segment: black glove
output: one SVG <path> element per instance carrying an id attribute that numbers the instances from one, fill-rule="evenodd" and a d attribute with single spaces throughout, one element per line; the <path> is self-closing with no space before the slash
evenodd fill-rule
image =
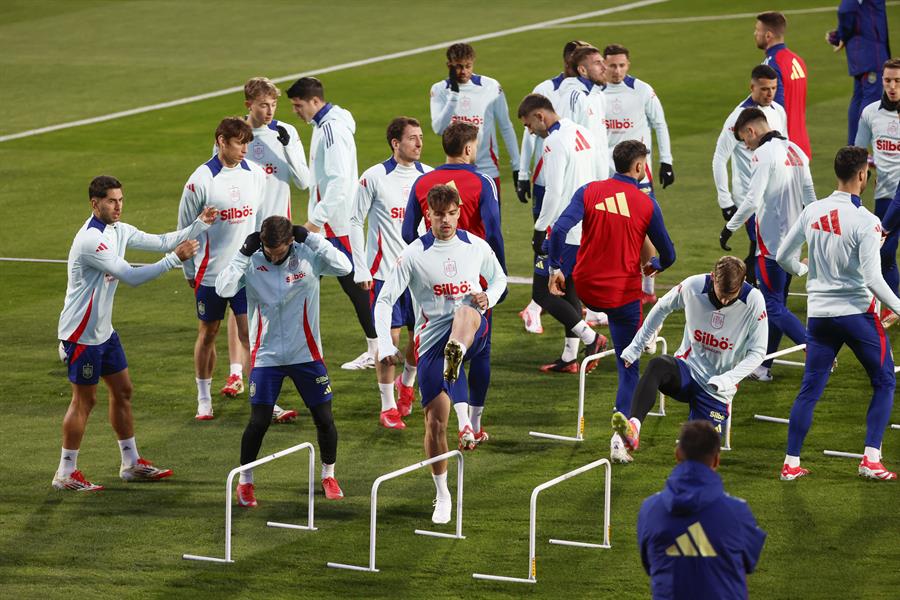
<path id="1" fill-rule="evenodd" d="M 290 137 L 288 132 L 281 124 L 276 126 L 278 133 L 277 139 L 283 146 L 287 146 L 290 141 Z"/>
<path id="2" fill-rule="evenodd" d="M 664 189 L 675 182 L 675 177 L 672 165 L 667 163 L 660 163 L 660 168 L 659 177 L 661 182 Z"/>
<path id="3" fill-rule="evenodd" d="M 516 188 L 516 192 L 519 200 L 523 203 L 527 203 L 529 198 L 531 198 L 531 183 L 530 179 L 522 180 L 516 179 L 515 182 Z M 516 176 L 519 173 L 515 172 Z"/>
<path id="4" fill-rule="evenodd" d="M 719 238 L 720 247 L 724 250 L 729 251 L 733 250 L 727 244 L 727 243 L 734 233 L 726 227 L 724 227 L 721 232 Z"/>
<path id="5" fill-rule="evenodd" d="M 737 207 L 733 205 L 733 206 L 721 209 L 723 217 L 726 222 L 730 220 L 737 211 Z"/>
<path id="6" fill-rule="evenodd" d="M 452 92 L 459 92 L 459 82 L 457 81 L 455 68 L 451 66 L 449 69 L 449 76 L 450 88 Z"/>
<path id="7" fill-rule="evenodd" d="M 308 236 L 309 232 L 304 226 L 294 225 L 292 229 L 294 239 L 296 242 L 301 244 L 304 243 Z"/>
<path id="8" fill-rule="evenodd" d="M 543 245 L 546 238 L 546 231 L 540 230 L 535 230 L 533 234 L 532 245 L 534 251 L 536 255 L 542 256 L 546 254 L 543 249 Z"/>
<path id="9" fill-rule="evenodd" d="M 259 232 L 255 232 L 247 236 L 239 251 L 245 256 L 250 257 L 261 248 L 262 245 Z"/>

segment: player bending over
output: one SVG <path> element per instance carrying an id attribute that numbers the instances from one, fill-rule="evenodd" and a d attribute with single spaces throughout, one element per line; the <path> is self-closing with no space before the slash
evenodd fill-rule
<path id="1" fill-rule="evenodd" d="M 437 185 L 428 192 L 428 216 L 432 229 L 416 240 L 401 253 L 376 302 L 375 314 L 379 359 L 386 364 L 396 364 L 401 359 L 391 337 L 391 315 L 393 305 L 407 288 L 420 308 L 417 323 L 416 343 L 418 366 L 417 375 L 425 418 L 425 451 L 429 458 L 449 451 L 446 437 L 451 401 L 458 412 L 467 410 L 469 391 L 462 362 L 470 362 L 470 376 L 489 371 L 488 319 L 483 314 L 495 305 L 506 289 L 507 279 L 499 262 L 487 242 L 456 227 L 460 212 L 460 200 L 456 190 L 447 185 Z M 446 460 L 431 465 L 436 488 L 435 509 L 431 519 L 436 523 L 446 523 L 450 520 L 452 500 L 447 485 Z M 459 447 L 471 450 L 477 444 L 470 428 L 459 433 Z M 482 292 L 479 277 L 486 279 L 487 288 Z"/>
<path id="2" fill-rule="evenodd" d="M 63 343 L 72 391 L 72 399 L 63 422 L 63 443 L 59 467 L 51 483 L 55 489 L 85 492 L 102 490 L 104 486 L 89 482 L 77 468 L 77 459 L 88 418 L 96 403 L 97 384 L 102 377 L 109 391 L 109 419 L 118 439 L 122 459 L 119 476 L 126 481 L 155 481 L 172 475 L 171 469 L 159 469 L 138 455 L 135 439 L 131 401 L 133 389 L 123 348 L 111 323 L 114 296 L 120 280 L 131 286 L 136 286 L 156 278 L 195 254 L 198 248 L 197 238 L 217 217 L 215 207 L 206 207 L 188 227 L 163 235 L 148 234 L 120 221 L 124 198 L 121 183 L 112 176 L 98 176 L 92 180 L 88 193 L 93 213 L 76 235 L 69 253 L 67 291 L 58 326 L 58 337 Z M 128 247 L 151 251 L 174 251 L 152 265 L 133 268 L 123 257 Z"/>
<path id="3" fill-rule="evenodd" d="M 690 276 L 670 291 L 652 308 L 640 330 L 622 356 L 627 368 L 637 361 L 641 351 L 669 314 L 678 309 L 684 309 L 686 322 L 682 344 L 674 356 L 664 355 L 652 359 L 637 384 L 629 416 L 617 411 L 612 418 L 612 427 L 615 435 L 620 435 L 629 451 L 638 449 L 641 424 L 652 407 L 659 392 L 690 405 L 689 420 L 699 419 L 711 421 L 720 433 L 730 411 L 730 406 L 740 381 L 760 365 L 765 355 L 768 329 L 765 301 L 760 291 L 744 281 L 746 267 L 743 261 L 733 256 L 724 256 L 717 261 L 712 273 Z M 632 462 L 632 457 L 627 452 L 611 456 L 615 462 Z"/>
<path id="4" fill-rule="evenodd" d="M 241 441 L 241 465 L 247 464 L 256 460 L 285 377 L 290 377 L 312 416 L 316 427 L 322 462 L 322 485 L 327 499 L 341 499 L 343 494 L 334 476 L 337 445 L 337 434 L 331 410 L 332 393 L 329 377 L 324 363 L 319 330 L 319 278 L 323 275 L 346 276 L 352 269 L 349 259 L 321 236 L 291 224 L 286 217 L 272 216 L 263 221 L 261 231 L 248 236 L 243 245 L 216 279 L 216 292 L 223 297 L 231 297 L 244 286 L 251 318 L 250 334 L 253 342 L 249 392 L 251 415 Z M 241 472 L 238 490 L 238 505 L 246 507 L 256 506 L 252 470 Z"/>
<path id="5" fill-rule="evenodd" d="M 781 480 L 792 480 L 810 473 L 800 466 L 800 451 L 812 421 L 813 411 L 827 384 L 835 357 L 844 344 L 848 345 L 868 373 L 873 391 L 868 411 L 864 456 L 858 468 L 859 476 L 877 480 L 897 479 L 896 473 L 888 471 L 881 463 L 882 438 L 892 410 L 896 380 L 890 342 L 875 311 L 875 297 L 896 313 L 900 307 L 900 299 L 892 292 L 882 276 L 879 253 L 882 232 L 878 218 L 861 205 L 860 197 L 866 187 L 868 174 L 866 149 L 850 146 L 839 150 L 833 163 L 838 182 L 837 191 L 805 208 L 785 238 L 778 252 L 777 261 L 789 274 L 807 274 L 808 307 L 806 361 L 801 388 L 790 413 L 787 454 L 781 473 Z M 808 267 L 798 259 L 803 242 L 808 244 Z"/>

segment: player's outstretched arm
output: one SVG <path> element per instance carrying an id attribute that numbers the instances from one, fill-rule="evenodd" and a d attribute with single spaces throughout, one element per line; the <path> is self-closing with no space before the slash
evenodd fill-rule
<path id="1" fill-rule="evenodd" d="M 254 232 L 247 236 L 242 245 L 222 271 L 217 276 L 215 284 L 216 292 L 220 297 L 229 298 L 234 297 L 245 284 L 245 275 L 251 266 L 251 258 L 261 247 L 260 232 Z"/>
<path id="2" fill-rule="evenodd" d="M 639 359 L 643 349 L 654 335 L 662 326 L 669 314 L 676 310 L 684 308 L 683 288 L 686 283 L 682 283 L 668 291 L 654 306 L 648 315 L 631 343 L 621 354 L 621 358 L 628 367 Z"/>
<path id="3" fill-rule="evenodd" d="M 82 248 L 81 255 L 87 265 L 110 275 L 132 287 L 143 284 L 160 276 L 171 269 L 181 266 L 181 261 L 194 256 L 200 244 L 195 240 L 184 241 L 177 245 L 174 252 L 167 253 L 165 257 L 153 264 L 137 267 L 133 267 L 124 259 L 108 248 L 101 249 L 99 235 L 95 238 L 86 239 Z"/>
<path id="4" fill-rule="evenodd" d="M 216 207 L 208 206 L 203 208 L 196 220 L 186 227 L 182 228 L 177 231 L 164 234 L 149 234 L 135 228 L 131 229 L 126 243 L 128 247 L 142 250 L 167 252 L 172 250 L 180 243 L 188 239 L 196 239 L 214 223 L 218 213 Z"/>
<path id="5" fill-rule="evenodd" d="M 316 233 L 308 233 L 304 236 L 305 229 L 301 227 L 295 227 L 295 240 L 299 243 L 304 243 L 316 253 L 313 263 L 316 276 L 329 275 L 339 277 L 349 274 L 353 268 L 350 261 L 343 253 L 338 250 L 321 235 Z"/>

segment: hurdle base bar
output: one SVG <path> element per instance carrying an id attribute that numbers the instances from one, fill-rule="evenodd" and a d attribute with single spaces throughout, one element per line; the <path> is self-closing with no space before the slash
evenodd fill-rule
<path id="1" fill-rule="evenodd" d="M 579 432 L 579 435 L 574 437 L 539 432 L 533 431 L 529 431 L 529 435 L 534 437 L 557 440 L 564 441 L 580 442 L 585 441 L 583 437 Z"/>
<path id="2" fill-rule="evenodd" d="M 900 430 L 900 424 L 891 424 L 891 429 L 898 430 Z"/>
<path id="3" fill-rule="evenodd" d="M 805 363 L 803 362 L 794 361 L 778 359 L 774 359 L 773 362 L 775 364 L 797 367 L 805 367 Z"/>
<path id="4" fill-rule="evenodd" d="M 441 532 L 436 532 L 428 530 L 415 529 L 413 533 L 420 535 L 434 537 L 453 539 L 466 539 L 464 535 L 460 535 Z"/>
<path id="5" fill-rule="evenodd" d="M 347 564 L 331 562 L 327 562 L 327 566 L 331 568 L 350 570 L 356 571 L 369 572 L 375 573 L 380 572 L 379 569 Z"/>
<path id="6" fill-rule="evenodd" d="M 269 527 L 310 531 L 317 531 L 318 528 L 309 526 L 299 525 L 287 523 L 274 522 L 270 521 L 265 524 Z"/>
<path id="7" fill-rule="evenodd" d="M 536 584 L 536 578 L 520 578 L 504 576 L 491 575 L 478 573 L 474 573 L 472 578 L 483 580 L 497 581 L 517 583 L 523 583 Z"/>
<path id="8" fill-rule="evenodd" d="M 603 544 L 589 543 L 576 541 L 556 539 L 550 539 L 547 541 L 551 544 L 570 546 L 578 547 L 602 549 L 608 549 L 612 547 L 608 544 Z"/>
<path id="9" fill-rule="evenodd" d="M 221 558 L 188 554 L 183 554 L 182 557 L 184 560 L 203 561 L 207 562 L 224 563 L 234 563 L 234 560 L 228 560 Z"/>
<path id="10" fill-rule="evenodd" d="M 863 454 L 838 451 L 830 450 L 824 450 L 823 453 L 827 456 L 837 457 L 842 458 L 851 458 L 862 459 L 864 455 Z"/>
<path id="11" fill-rule="evenodd" d="M 789 424 L 789 419 L 785 418 L 775 417 L 764 415 L 759 414 L 755 414 L 754 417 L 757 420 L 768 422 L 784 424 Z"/>

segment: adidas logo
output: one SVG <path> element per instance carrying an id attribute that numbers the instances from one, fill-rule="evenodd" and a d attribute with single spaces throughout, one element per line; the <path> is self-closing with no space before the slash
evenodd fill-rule
<path id="1" fill-rule="evenodd" d="M 792 65 L 791 80 L 795 80 L 802 79 L 806 77 L 806 75 L 804 70 L 796 58 L 792 60 Z"/>
<path id="2" fill-rule="evenodd" d="M 625 217 L 630 217 L 630 213 L 626 196 L 623 192 L 618 192 L 613 196 L 605 198 L 602 202 L 596 203 L 594 208 L 597 210 L 604 211 L 614 214 L 619 214 Z"/>
<path id="3" fill-rule="evenodd" d="M 841 235 L 841 229 L 839 221 L 839 214 L 837 209 L 835 209 L 830 211 L 829 216 L 822 215 L 818 221 L 813 223 L 810 227 L 814 230 L 821 231 Z"/>
<path id="4" fill-rule="evenodd" d="M 104 243 L 101 242 L 96 249 L 95 252 L 99 252 L 104 251 L 108 249 L 108 246 Z"/>
<path id="5" fill-rule="evenodd" d="M 700 522 L 699 521 L 689 526 L 687 532 L 677 537 L 675 543 L 666 549 L 666 556 L 683 557 L 716 557 L 717 555 L 712 545 L 709 541 Z"/>
<path id="6" fill-rule="evenodd" d="M 257 267 L 256 270 L 261 271 L 268 272 L 268 268 L 264 265 L 261 265 Z"/>

